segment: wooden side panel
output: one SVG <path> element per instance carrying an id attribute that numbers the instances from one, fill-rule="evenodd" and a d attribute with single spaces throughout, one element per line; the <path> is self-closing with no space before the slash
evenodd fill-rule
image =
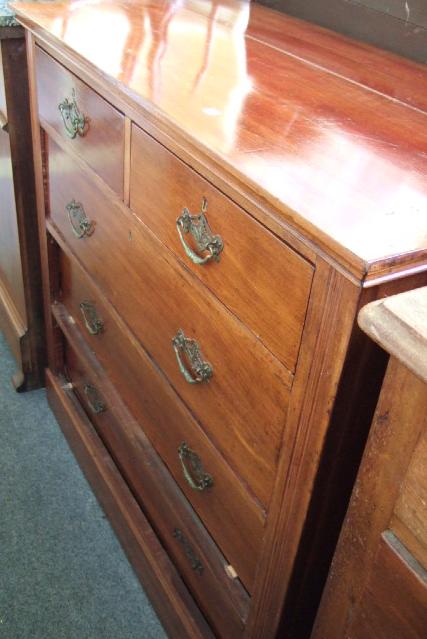
<path id="1" fill-rule="evenodd" d="M 398 363 L 395 359 L 391 359 L 373 423 L 370 436 L 339 542 L 322 600 L 312 639 L 341 639 L 345 636 L 353 618 L 358 615 L 371 569 L 374 564 L 380 537 L 388 528 L 411 458 L 421 432 L 427 427 L 427 396 L 425 384 Z"/>
<path id="2" fill-rule="evenodd" d="M 381 538 L 375 560 L 357 613 L 353 616 L 351 624 L 345 636 L 354 639 L 425 639 L 427 627 L 427 572 L 421 565 L 416 562 L 392 533 L 386 532 Z"/>
<path id="3" fill-rule="evenodd" d="M 31 125 L 25 39 L 21 36 L 1 41 L 4 88 L 2 100 L 7 102 L 7 132 L 0 131 L 0 196 L 0 275 L 14 310 L 12 315 L 9 311 L 9 323 L 14 333 L 18 359 L 21 369 L 19 378 L 14 379 L 15 387 L 21 391 L 39 387 L 44 382 L 45 350 L 44 324 L 41 283 L 41 271 L 39 251 Z M 16 330 L 17 323 L 11 320 L 13 313 L 19 320 L 20 330 Z"/>
<path id="4" fill-rule="evenodd" d="M 409 529 L 418 541 L 424 548 L 427 552 L 427 430 L 422 435 L 418 443 L 411 460 L 405 480 L 402 486 L 400 495 L 395 507 L 394 512 L 399 518 Z"/>
<path id="5" fill-rule="evenodd" d="M 26 323 L 26 314 L 24 288 L 21 263 L 21 257 L 14 189 L 11 152 L 9 135 L 6 131 L 0 130 L 0 249 L 0 278 L 12 298 L 23 323 Z"/>

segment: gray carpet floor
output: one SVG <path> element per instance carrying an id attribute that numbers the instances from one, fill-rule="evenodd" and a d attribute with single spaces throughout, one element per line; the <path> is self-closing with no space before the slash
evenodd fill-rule
<path id="1" fill-rule="evenodd" d="M 106 519 L 71 453 L 63 436 L 47 404 L 44 390 L 17 395 L 9 382 L 15 366 L 3 338 L 0 333 L 0 639 L 167 639 L 165 634 Z"/>

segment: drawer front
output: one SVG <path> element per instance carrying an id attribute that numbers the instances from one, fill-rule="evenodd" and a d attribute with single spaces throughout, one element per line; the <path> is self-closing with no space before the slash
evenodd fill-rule
<path id="1" fill-rule="evenodd" d="M 223 302 L 255 332 L 269 349 L 291 370 L 295 369 L 307 307 L 313 273 L 313 267 L 284 244 L 214 187 L 138 127 L 133 126 L 131 148 L 130 206 L 140 218 Z M 207 207 L 202 219 L 198 218 L 202 211 L 203 197 Z M 196 241 L 209 248 L 202 250 L 197 247 Z M 202 226 L 205 218 L 208 222 L 209 230 Z M 206 239 L 199 240 L 198 232 Z M 182 214 L 185 207 L 189 213 Z"/>
<path id="2" fill-rule="evenodd" d="M 251 592 L 264 529 L 264 516 L 262 511 L 183 405 L 163 376 L 128 332 L 120 326 L 111 309 L 75 261 L 60 253 L 61 301 L 75 322 L 111 380 L 168 467 L 174 478 L 245 585 L 247 590 Z M 128 446 L 133 447 L 133 442 L 129 439 Z"/>
<path id="3" fill-rule="evenodd" d="M 132 431 L 132 424 L 119 421 L 108 401 L 109 393 L 103 392 L 102 379 L 85 365 L 66 341 L 64 351 L 66 375 L 88 415 L 135 495 L 198 603 L 215 630 L 222 636 L 241 637 L 250 600 L 238 580 L 230 576 L 230 567 L 220 552 L 148 443 L 138 432 L 133 432 L 133 453 L 122 445 L 123 431 Z"/>
<path id="4" fill-rule="evenodd" d="M 90 88 L 38 47 L 35 47 L 38 106 L 41 125 L 45 123 L 54 129 L 61 137 L 66 146 L 78 154 L 119 196 L 123 198 L 124 164 L 124 116 Z M 84 125 L 79 125 L 79 116 L 85 120 Z"/>
<path id="5" fill-rule="evenodd" d="M 225 457 L 264 505 L 268 504 L 274 481 L 289 397 L 290 374 L 248 329 L 222 306 L 215 297 L 190 274 L 178 267 L 173 257 L 155 237 L 124 207 L 109 201 L 83 174 L 76 171 L 71 159 L 51 143 L 49 153 L 51 196 L 51 219 L 131 329 L 163 371 Z M 213 372 L 212 377 L 201 383 L 189 384 L 179 368 L 175 348 L 182 363 L 182 370 L 188 370 L 190 365 L 179 341 L 173 345 L 172 340 L 179 335 L 180 328 L 200 346 L 200 359 L 208 361 Z M 86 216 L 90 219 L 88 233 L 78 239 L 72 229 L 66 208 L 73 198 L 83 204 Z M 191 360 L 196 369 L 196 353 L 192 353 Z M 198 374 L 200 379 L 206 371 L 206 366 Z M 189 350 L 197 345 L 186 343 Z"/>

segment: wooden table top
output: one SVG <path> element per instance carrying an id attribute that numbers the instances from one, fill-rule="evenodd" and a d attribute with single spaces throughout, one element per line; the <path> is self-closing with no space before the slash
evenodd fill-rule
<path id="1" fill-rule="evenodd" d="M 427 286 L 383 299 L 367 305 L 359 312 L 359 324 L 364 331 L 385 350 L 398 359 L 417 376 L 427 382 Z"/>
<path id="2" fill-rule="evenodd" d="M 230 174 L 250 185 L 261 203 L 273 208 L 278 219 L 330 255 L 358 278 L 386 275 L 392 270 L 411 267 L 427 268 L 427 67 L 409 61 L 246 1 L 230 0 L 150 0 L 84 1 L 49 4 L 18 3 L 14 7 L 19 20 L 39 34 L 45 34 L 101 71 L 106 82 L 121 89 L 141 108 L 171 124 L 198 148 L 227 167 Z"/>

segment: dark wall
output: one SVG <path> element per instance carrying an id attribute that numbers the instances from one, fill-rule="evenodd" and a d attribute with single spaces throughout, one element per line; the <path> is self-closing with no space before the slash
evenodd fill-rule
<path id="1" fill-rule="evenodd" d="M 261 4 L 272 7 L 290 15 L 304 19 L 335 30 L 349 36 L 392 51 L 396 53 L 421 62 L 427 63 L 427 0 L 256 0 Z"/>

